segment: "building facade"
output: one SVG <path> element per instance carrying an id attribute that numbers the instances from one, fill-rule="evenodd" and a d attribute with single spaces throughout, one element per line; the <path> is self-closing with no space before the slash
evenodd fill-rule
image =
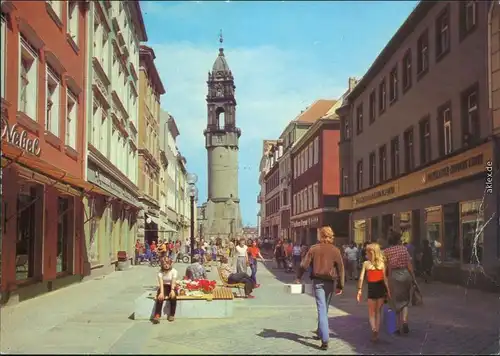
<path id="1" fill-rule="evenodd" d="M 488 193 L 486 182 L 496 149 L 492 137 L 492 122 L 488 102 L 488 3 L 475 1 L 459 2 L 420 2 L 346 99 L 346 103 L 337 112 L 341 118 L 343 128 L 340 143 L 342 187 L 341 210 L 350 212 L 351 239 L 356 242 L 375 240 L 384 243 L 390 229 L 401 231 L 404 240 L 418 246 L 425 238 L 432 244 L 436 264 L 435 277 L 459 283 L 480 265 L 480 270 L 495 268 L 499 260 L 498 223 L 489 223 L 498 206 L 497 196 Z"/>
<path id="2" fill-rule="evenodd" d="M 204 236 L 211 237 L 229 238 L 240 234 L 242 228 L 238 184 L 238 158 L 240 129 L 236 127 L 236 106 L 234 78 L 225 58 L 221 37 L 221 47 L 218 55 L 208 76 L 208 87 L 207 104 L 208 118 L 207 127 L 204 132 L 208 159 L 208 195 L 206 209 L 207 224 L 204 228 Z"/>
<path id="3" fill-rule="evenodd" d="M 163 189 L 165 196 L 165 205 L 160 198 L 160 208 L 163 233 L 159 237 L 165 240 L 174 240 L 178 236 L 177 232 L 178 224 L 178 213 L 176 209 L 178 196 L 177 195 L 177 158 L 178 152 L 176 140 L 179 135 L 179 131 L 175 122 L 175 118 L 165 111 L 160 110 L 160 146 L 162 161 L 166 159 L 166 164 L 162 164 L 163 179 L 160 183 L 160 189 Z"/>
<path id="4" fill-rule="evenodd" d="M 257 228 L 261 237 L 266 239 L 270 239 L 269 228 L 267 225 L 267 218 L 265 206 L 265 197 L 266 193 L 265 188 L 265 177 L 269 171 L 270 167 L 270 152 L 273 147 L 277 142 L 277 140 L 263 140 L 263 152 L 260 163 L 259 168 L 259 184 L 260 188 L 259 193 L 257 197 L 257 203 L 259 207 L 257 215 Z"/>
<path id="5" fill-rule="evenodd" d="M 190 226 L 191 222 L 190 209 L 190 197 L 188 192 L 187 175 L 187 160 L 179 151 L 176 158 L 176 202 L 178 238 L 185 242 L 190 239 Z"/>
<path id="6" fill-rule="evenodd" d="M 86 73 L 88 79 L 86 88 L 87 100 L 86 104 L 88 152 L 87 163 L 87 180 L 105 190 L 108 194 L 95 194 L 85 201 L 85 214 L 86 218 L 85 231 L 89 270 L 92 275 L 110 272 L 115 268 L 118 251 L 125 251 L 131 259 L 134 254 L 134 244 L 137 234 L 137 217 L 141 207 L 139 200 L 138 181 L 139 77 L 138 79 L 140 42 L 147 39 L 140 6 L 138 1 L 90 1 L 87 30 L 88 41 L 87 50 L 88 63 Z"/>
<path id="7" fill-rule="evenodd" d="M 139 173 L 138 184 L 142 209 L 139 212 L 137 238 L 150 244 L 154 241 L 158 241 L 159 234 L 164 228 L 160 218 L 160 180 L 162 169 L 162 164 L 160 158 L 160 96 L 166 93 L 154 62 L 155 56 L 153 49 L 145 45 L 141 45 L 139 59 L 140 70 L 139 81 L 139 144 L 138 151 L 139 155 L 138 168 Z"/>
<path id="8" fill-rule="evenodd" d="M 271 240 L 276 240 L 281 238 L 281 190 L 280 177 L 279 160 L 283 153 L 283 148 L 282 141 L 277 140 L 276 144 L 272 145 L 268 153 L 269 170 L 267 172 L 264 177 L 264 194 L 265 216 L 263 223 L 265 231 L 264 236 Z"/>
<path id="9" fill-rule="evenodd" d="M 54 2 L 27 2 L 1 1 L 1 86 L 2 209 L 1 274 L 1 303 L 21 301 L 80 280 L 83 274 L 86 257 L 84 238 L 84 217 L 82 197 L 101 190 L 85 181 L 85 118 L 86 110 L 85 75 L 87 35 L 85 31 L 88 17 L 88 4 L 76 1 Z"/>
<path id="10" fill-rule="evenodd" d="M 292 196 L 292 212 L 291 221 L 293 240 L 298 243 L 303 243 L 309 245 L 316 243 L 317 239 L 317 229 L 326 225 L 331 226 L 336 235 L 336 243 L 340 244 L 347 239 L 348 234 L 349 218 L 348 214 L 338 211 L 340 191 L 339 174 L 339 153 L 338 145 L 340 134 L 340 122 L 337 117 L 330 112 L 325 117 L 318 120 L 310 127 L 305 135 L 299 139 L 293 147 L 291 153 L 293 165 Z"/>

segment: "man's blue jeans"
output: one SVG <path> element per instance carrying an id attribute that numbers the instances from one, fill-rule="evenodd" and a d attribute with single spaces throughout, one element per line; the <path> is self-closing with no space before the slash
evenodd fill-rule
<path id="1" fill-rule="evenodd" d="M 333 296 L 335 285 L 335 281 L 329 281 L 314 279 L 313 282 L 313 288 L 317 306 L 318 320 L 318 325 L 317 330 L 318 336 L 322 341 L 323 343 L 327 343 L 329 339 L 329 328 L 328 311 L 332 296 Z"/>
<path id="2" fill-rule="evenodd" d="M 250 265 L 251 271 L 251 277 L 255 285 L 257 284 L 256 278 L 257 268 L 257 260 L 253 260 Z"/>

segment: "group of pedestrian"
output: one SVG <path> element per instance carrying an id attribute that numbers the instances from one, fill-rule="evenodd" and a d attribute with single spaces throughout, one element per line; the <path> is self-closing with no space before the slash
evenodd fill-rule
<path id="1" fill-rule="evenodd" d="M 385 303 L 389 303 L 396 313 L 398 334 L 409 334 L 408 317 L 408 308 L 412 298 L 412 291 L 418 287 L 410 254 L 401 241 L 401 234 L 391 231 L 388 241 L 390 246 L 382 251 L 380 244 L 376 243 L 368 243 L 363 246 L 358 247 L 354 245 L 346 246 L 342 251 L 334 245 L 334 233 L 330 227 L 326 226 L 318 230 L 318 242 L 309 249 L 302 260 L 297 272 L 296 284 L 300 282 L 303 275 L 309 268 L 318 312 L 317 339 L 321 340 L 321 349 L 328 349 L 329 334 L 328 315 L 328 308 L 333 295 L 340 295 L 344 288 L 346 267 L 353 271 L 357 270 L 360 249 L 364 255 L 359 278 L 356 298 L 360 303 L 363 293 L 363 283 L 366 278 L 368 291 L 367 295 L 369 320 L 372 332 L 371 339 L 375 343 L 378 339 L 381 321 L 382 308 Z"/>
<path id="2" fill-rule="evenodd" d="M 135 260 L 136 264 L 146 261 L 159 258 L 163 256 L 167 256 L 174 261 L 176 261 L 178 255 L 181 250 L 181 245 L 182 245 L 180 240 L 172 241 L 168 241 L 160 239 L 156 243 L 156 240 L 152 240 L 149 244 L 147 241 L 142 242 L 137 238 L 135 246 Z"/>
<path id="3" fill-rule="evenodd" d="M 305 255 L 308 249 L 307 244 L 300 244 L 297 242 L 292 242 L 289 240 L 283 240 L 279 239 L 276 243 L 273 252 L 274 257 L 278 269 L 282 268 L 291 273 L 293 270 L 297 271 L 302 259 Z"/>

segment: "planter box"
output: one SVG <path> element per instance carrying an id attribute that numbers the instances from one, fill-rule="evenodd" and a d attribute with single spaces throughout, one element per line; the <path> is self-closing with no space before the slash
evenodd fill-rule
<path id="1" fill-rule="evenodd" d="M 191 319 L 208 319 L 229 318 L 233 316 L 234 309 L 233 300 L 218 300 L 216 299 L 208 301 L 205 299 L 184 299 L 181 298 L 177 300 L 176 319 L 180 318 Z M 134 307 L 134 320 L 150 320 L 154 313 L 154 307 L 155 303 L 154 298 L 157 292 L 145 292 L 140 297 L 135 300 Z M 166 319 L 170 310 L 170 303 L 167 299 L 164 303 L 162 313 L 162 319 Z"/>

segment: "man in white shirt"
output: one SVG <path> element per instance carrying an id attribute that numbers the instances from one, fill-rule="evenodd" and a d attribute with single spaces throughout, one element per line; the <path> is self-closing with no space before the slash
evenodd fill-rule
<path id="1" fill-rule="evenodd" d="M 347 259 L 348 264 L 348 268 L 347 269 L 348 275 L 351 280 L 356 279 L 357 279 L 357 268 L 358 250 L 355 244 L 356 243 L 350 243 L 352 244 L 346 247 L 344 252 Z"/>

